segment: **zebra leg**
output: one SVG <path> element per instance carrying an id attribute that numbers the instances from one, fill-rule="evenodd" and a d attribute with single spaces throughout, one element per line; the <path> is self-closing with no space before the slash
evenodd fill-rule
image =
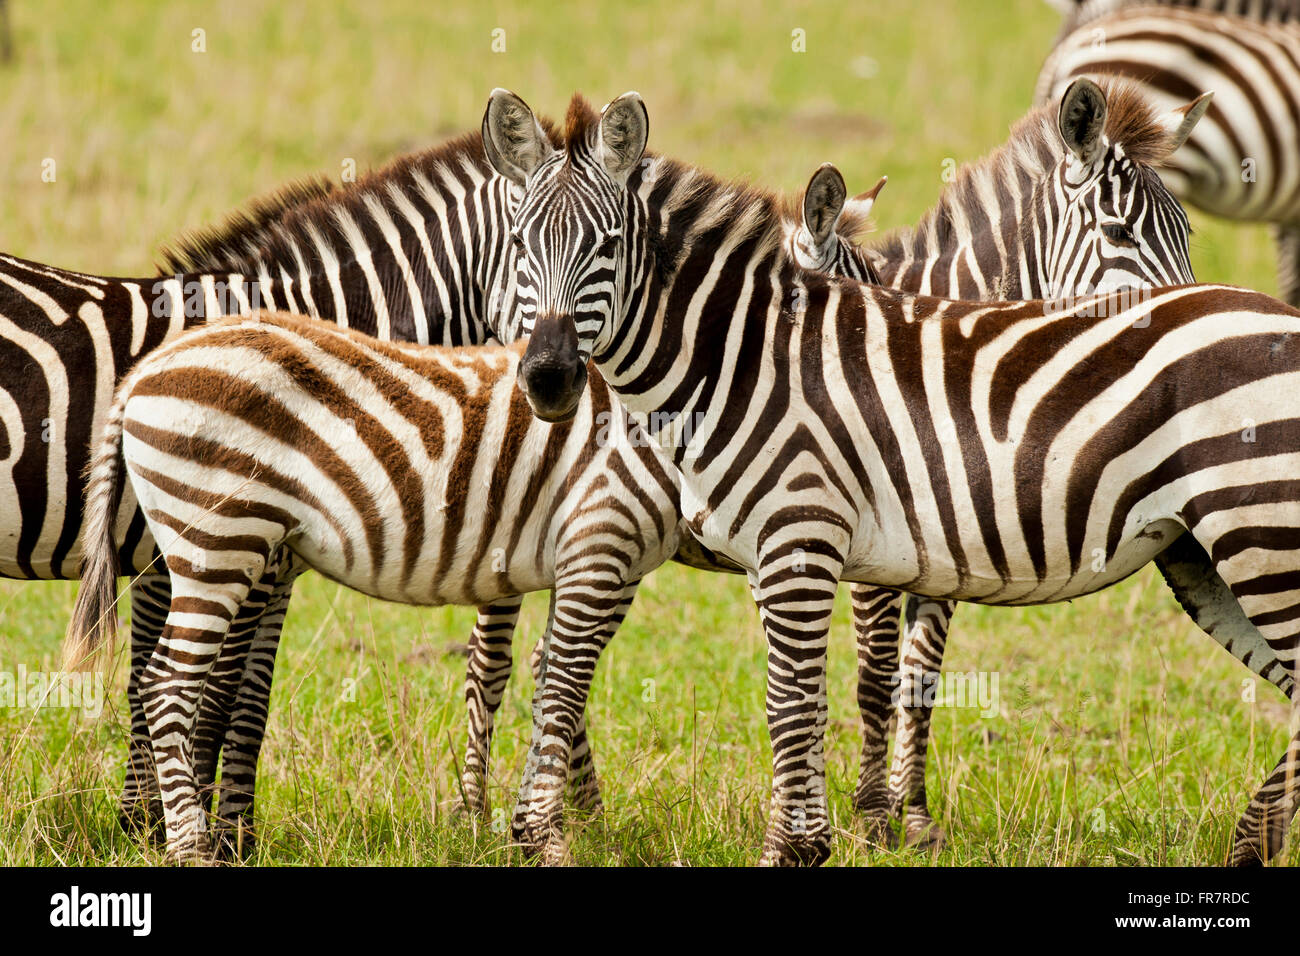
<path id="1" fill-rule="evenodd" d="M 179 863 L 210 861 L 211 856 L 205 811 L 200 802 L 193 753 L 193 735 L 203 688 L 232 621 L 262 570 L 262 560 L 244 572 L 233 572 L 228 566 L 229 552 L 205 550 L 177 538 L 185 556 L 170 555 L 167 562 L 172 574 L 172 601 L 162 634 L 140 681 L 140 693 L 148 724 L 163 802 L 168 860 Z"/>
<path id="2" fill-rule="evenodd" d="M 576 731 L 581 723 L 599 655 L 617 630 L 633 600 L 639 581 L 611 586 L 609 579 L 588 579 L 557 584 L 553 594 L 552 625 L 544 639 L 545 646 L 533 703 L 533 735 L 512 823 L 513 837 L 530 853 L 538 853 L 549 866 L 561 862 L 565 854 L 562 808 Z"/>
<path id="3" fill-rule="evenodd" d="M 886 759 L 892 714 L 892 690 L 896 680 L 899 650 L 899 623 L 902 599 L 901 592 L 856 583 L 850 590 L 857 647 L 858 671 L 857 698 L 863 729 L 863 742 L 858 782 L 853 805 L 865 824 L 866 837 L 873 845 L 893 847 L 896 841 L 890 822 L 891 811 Z"/>
<path id="4" fill-rule="evenodd" d="M 513 596 L 479 608 L 474 628 L 470 636 L 465 691 L 468 716 L 468 736 L 461 778 L 463 801 L 462 809 L 481 816 L 487 813 L 486 781 L 495 714 L 499 706 L 512 669 L 512 641 L 522 602 L 522 596 Z"/>
<path id="5" fill-rule="evenodd" d="M 597 814 L 602 808 L 601 794 L 595 772 L 594 759 L 587 734 L 585 710 L 575 730 L 570 759 L 568 783 L 570 804 L 577 810 Z M 540 685 L 541 669 L 543 658 L 543 641 L 538 641 L 534 646 L 530 659 L 531 672 L 536 686 Z M 548 614 L 547 633 L 553 627 L 555 607 L 553 594 Z"/>
<path id="6" fill-rule="evenodd" d="M 143 834 L 158 842 L 162 839 L 163 808 L 155 769 L 147 719 L 141 704 L 139 684 L 164 625 L 171 598 L 170 578 L 165 572 L 139 576 L 130 587 L 131 613 L 131 660 L 127 694 L 131 728 L 123 790 L 119 802 L 119 823 L 126 832 Z"/>
<path id="7" fill-rule="evenodd" d="M 826 536 L 772 541 L 768 552 L 760 557 L 758 572 L 750 577 L 768 643 L 766 712 L 774 764 L 772 799 L 760 862 L 762 866 L 820 865 L 830 855 L 831 841 L 825 778 L 825 735 L 827 723 L 826 660 L 830 623 L 848 536 L 829 528 Z"/>
<path id="8" fill-rule="evenodd" d="M 940 674 L 950 621 L 955 609 L 955 602 L 908 597 L 907 622 L 903 643 L 895 749 L 890 774 L 890 792 L 893 813 L 902 817 L 904 844 L 939 849 L 944 843 L 944 834 L 930 816 L 925 786 L 926 762 L 934 694 Z"/>
<path id="9" fill-rule="evenodd" d="M 1292 306 L 1300 309 L 1300 224 L 1279 224 L 1274 229 L 1278 255 L 1278 275 L 1279 297 Z"/>
<path id="10" fill-rule="evenodd" d="M 222 761 L 214 835 L 215 850 L 218 858 L 248 860 L 255 850 L 254 811 L 256 771 L 266 727 L 275 661 L 294 582 L 303 569 L 291 552 L 281 551 L 273 567 L 263 574 L 258 586 L 265 594 L 250 613 L 256 626 L 251 642 L 243 658 L 237 695 L 225 726 L 222 744 Z M 227 656 L 223 645 L 222 658 Z"/>
<path id="11" fill-rule="evenodd" d="M 1199 544 L 1213 557 L 1213 567 L 1252 626 L 1257 638 L 1237 633 L 1234 652 L 1241 656 L 1241 649 L 1249 648 L 1242 660 L 1292 698 L 1291 735 L 1286 751 L 1251 800 L 1236 827 L 1229 863 L 1236 866 L 1261 865 L 1278 852 L 1300 801 L 1300 693 L 1296 680 L 1297 653 L 1300 649 L 1300 566 L 1294 565 L 1293 551 L 1277 549 L 1271 527 L 1233 527 L 1212 513 L 1193 529 Z M 1179 550 L 1165 563 L 1173 567 L 1175 579 L 1185 584 L 1194 579 L 1186 566 L 1179 568 L 1179 560 L 1195 554 L 1184 544 L 1175 543 Z M 1200 589 L 1212 593 L 1219 586 L 1214 579 L 1205 578 Z M 1232 633 L 1234 619 L 1228 615 L 1224 632 Z"/>
<path id="12" fill-rule="evenodd" d="M 205 810 L 211 812 L 214 793 L 218 791 L 216 776 L 218 760 L 222 760 L 223 778 L 227 773 L 230 754 L 223 752 L 223 742 L 226 738 L 244 677 L 248 654 L 275 587 L 277 572 L 271 569 L 263 575 L 249 593 L 225 636 L 220 653 L 209 674 L 203 690 L 193 741 L 196 777 Z"/>

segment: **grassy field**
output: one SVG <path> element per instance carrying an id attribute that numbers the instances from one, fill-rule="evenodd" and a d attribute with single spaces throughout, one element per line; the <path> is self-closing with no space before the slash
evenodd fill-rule
<path id="1" fill-rule="evenodd" d="M 1056 30 L 1056 15 L 1040 0 L 776 4 L 675 2 L 568 5 L 384 2 L 345 12 L 303 2 L 170 3 L 12 0 L 16 60 L 0 68 L 0 219 L 4 252 L 104 274 L 149 275 L 159 244 L 299 175 L 372 165 L 478 124 L 490 88 L 509 86 L 540 110 L 559 114 L 575 88 L 599 102 L 637 88 L 650 108 L 654 149 L 791 191 L 824 159 L 839 164 L 854 192 L 890 175 L 876 210 L 881 229 L 914 221 L 939 193 L 945 159 L 973 160 L 995 145 L 1026 108 L 1037 69 Z M 941 854 L 866 851 L 849 812 L 859 746 L 853 651 L 846 601 L 832 635 L 828 766 L 837 865 L 1213 864 L 1227 857 L 1233 822 L 1285 746 L 1286 703 L 1270 685 L 1250 694 L 1249 673 L 1185 620 L 1157 575 L 1149 570 L 1107 592 L 1063 606 L 1019 610 L 962 608 L 950 644 L 949 667 L 998 675 L 997 714 L 947 706 L 937 710 L 929 782 L 933 810 L 951 839 Z M 474 615 L 467 609 L 416 610 L 372 601 L 310 575 L 299 586 L 286 627 L 259 787 L 259 864 L 521 862 L 495 817 L 479 828 L 450 815 L 463 736 L 463 647 Z M 574 861 L 589 864 L 749 864 L 758 858 L 771 761 L 763 712 L 763 638 L 743 580 L 668 567 L 651 576 L 598 673 L 589 713 L 608 810 L 595 821 L 575 821 Z M 115 819 L 126 720 L 120 661 L 102 717 L 94 721 L 68 709 L 0 709 L 0 864 L 156 863 L 160 856 L 119 833 Z M 0 671 L 52 669 L 75 592 L 74 584 L 0 582 Z M 490 793 L 494 808 L 508 808 L 526 753 L 531 687 L 525 660 L 545 621 L 545 595 L 529 599 L 516 651 L 519 673 L 500 712 Z M 1264 229 L 1232 227 L 1193 213 L 1196 274 L 1275 292 L 1270 243 Z M 792 51 L 793 30 L 804 30 L 806 53 Z M 494 29 L 504 29 L 505 52 L 492 51 Z M 56 181 L 41 179 L 52 158 Z"/>

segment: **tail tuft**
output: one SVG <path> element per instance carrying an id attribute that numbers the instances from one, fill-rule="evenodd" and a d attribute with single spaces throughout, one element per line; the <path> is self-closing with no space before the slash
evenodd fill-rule
<path id="1" fill-rule="evenodd" d="M 102 433 L 100 448 L 88 469 L 80 587 L 63 649 L 63 668 L 68 671 L 84 669 L 97 663 L 98 654 L 107 644 L 110 648 L 117 635 L 116 583 L 119 572 L 119 553 L 113 534 L 120 497 L 120 486 L 122 471 L 121 440 L 125 406 L 125 388 L 115 398 Z"/>

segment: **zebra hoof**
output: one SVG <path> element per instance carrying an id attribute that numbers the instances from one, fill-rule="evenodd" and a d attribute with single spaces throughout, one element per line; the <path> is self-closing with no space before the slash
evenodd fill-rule
<path id="1" fill-rule="evenodd" d="M 946 836 L 943 831 L 929 816 L 909 815 L 904 824 L 904 845 L 911 848 L 937 852 L 943 849 L 946 844 Z"/>
<path id="2" fill-rule="evenodd" d="M 861 813 L 858 817 L 857 832 L 869 847 L 876 850 L 894 850 L 898 848 L 899 842 L 892 819 L 883 808 L 877 811 Z"/>
<path id="3" fill-rule="evenodd" d="M 169 865 L 178 866 L 211 866 L 218 865 L 219 861 L 213 853 L 206 838 L 189 841 L 176 846 L 169 846 L 166 853 L 166 861 Z"/>
<path id="4" fill-rule="evenodd" d="M 236 823 L 219 822 L 214 829 L 212 839 L 212 860 L 218 863 L 245 863 L 253 858 L 256 848 L 256 837 L 251 825 L 242 820 Z"/>
<path id="5" fill-rule="evenodd" d="M 142 838 L 149 844 L 160 847 L 165 843 L 163 808 L 161 798 L 153 800 L 140 800 L 124 801 L 120 804 L 118 818 L 119 825 L 124 832 L 133 837 Z"/>
<path id="6" fill-rule="evenodd" d="M 1284 838 L 1284 833 L 1281 827 L 1267 833 L 1263 840 L 1259 834 L 1242 833 L 1240 827 L 1235 836 L 1233 850 L 1229 859 L 1228 866 L 1243 868 L 1262 867 L 1280 851 Z"/>
<path id="7" fill-rule="evenodd" d="M 449 812 L 453 818 L 466 821 L 483 821 L 489 816 L 489 806 L 485 794 L 481 792 L 471 792 L 467 787 L 464 795 L 456 797 L 452 803 Z"/>
<path id="8" fill-rule="evenodd" d="M 526 857 L 537 859 L 544 865 L 554 865 L 559 861 L 556 855 L 557 847 L 562 858 L 564 842 L 562 830 L 545 820 L 522 820 L 516 817 L 511 826 L 513 842 L 519 846 Z"/>
<path id="9" fill-rule="evenodd" d="M 771 867 L 819 866 L 829 858 L 831 847 L 829 835 L 825 834 L 798 837 L 769 831 L 765 838 L 763 851 L 759 861 L 760 866 Z"/>

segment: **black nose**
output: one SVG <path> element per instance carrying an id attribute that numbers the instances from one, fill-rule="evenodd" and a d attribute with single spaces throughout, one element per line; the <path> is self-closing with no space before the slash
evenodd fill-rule
<path id="1" fill-rule="evenodd" d="M 549 422 L 566 421 L 574 416 L 587 380 L 586 364 L 581 357 L 576 329 L 570 316 L 545 315 L 538 319 L 519 368 L 519 381 L 536 417 Z"/>

